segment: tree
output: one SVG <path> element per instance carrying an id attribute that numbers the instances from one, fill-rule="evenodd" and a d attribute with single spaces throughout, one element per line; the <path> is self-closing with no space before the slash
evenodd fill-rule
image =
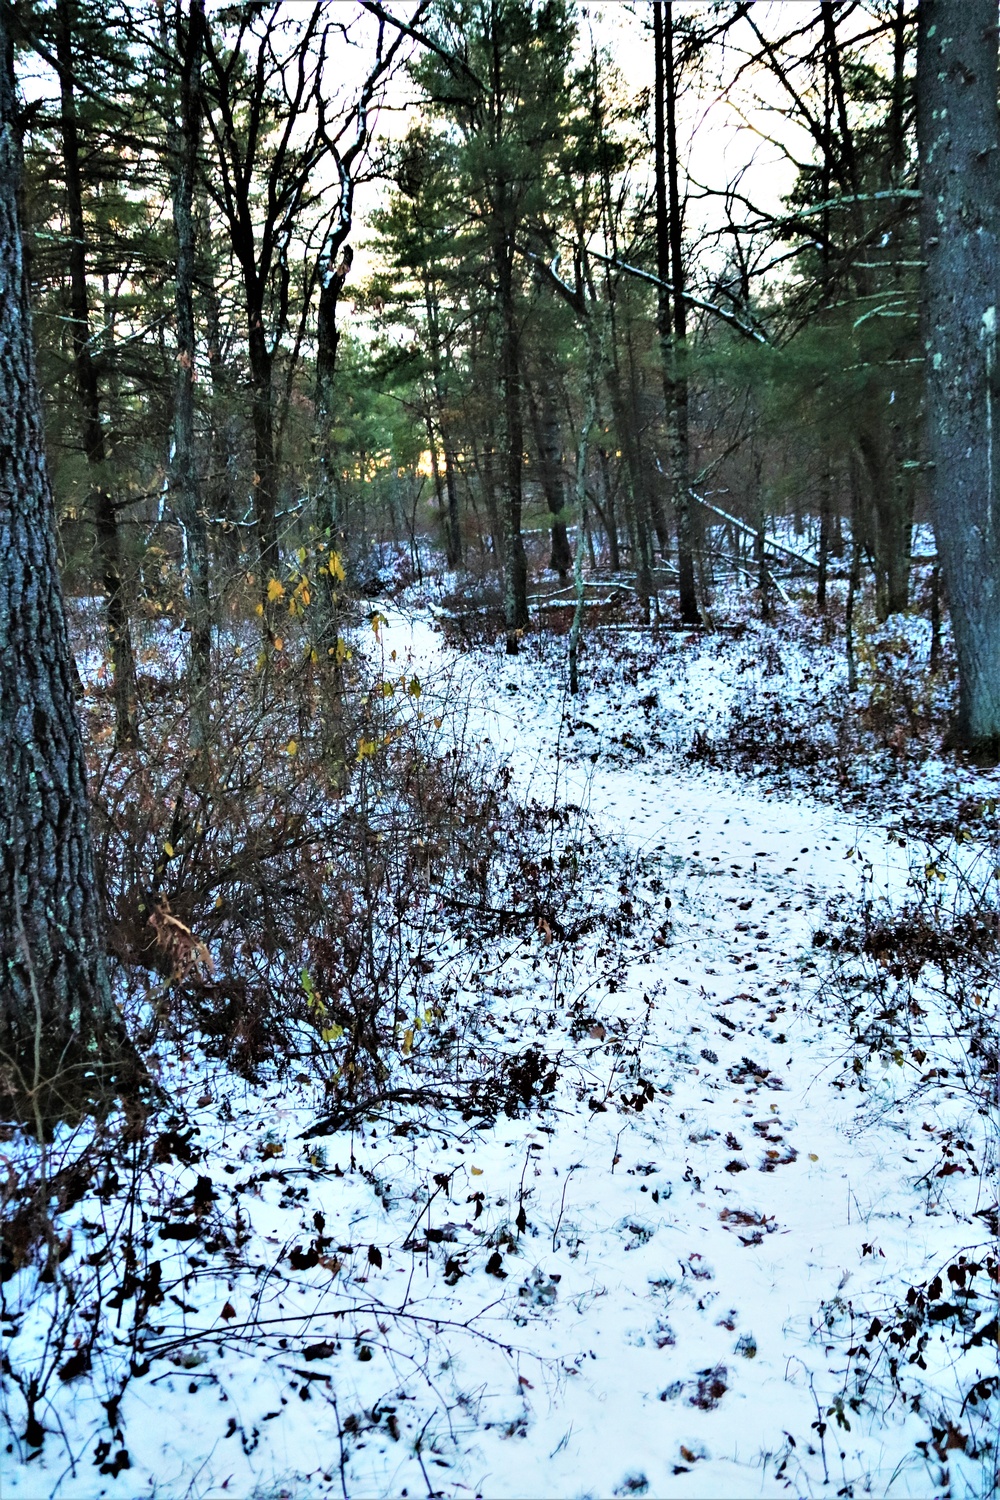
<path id="1" fill-rule="evenodd" d="M 209 739 L 209 701 L 211 662 L 211 627 L 208 548 L 195 444 L 195 322 L 194 289 L 196 270 L 194 192 L 201 127 L 201 99 L 200 76 L 205 21 L 204 0 L 190 0 L 186 27 L 177 11 L 177 48 L 180 67 L 179 117 L 175 131 L 173 214 L 177 245 L 175 293 L 178 350 L 175 405 L 175 457 L 176 509 L 186 535 L 188 572 L 190 581 L 190 650 L 189 654 L 190 746 L 194 756 L 204 755 Z"/>
<path id="2" fill-rule="evenodd" d="M 460 138 L 455 189 L 480 233 L 482 259 L 489 268 L 492 339 L 501 418 L 500 479 L 504 574 L 504 605 L 508 652 L 517 652 L 520 633 L 527 624 L 527 566 L 521 530 L 524 443 L 523 360 L 524 308 L 522 247 L 546 216 L 553 190 L 557 158 L 569 104 L 568 72 L 572 45 L 572 22 L 565 0 L 548 0 L 535 6 L 527 0 L 451 0 L 439 6 L 439 28 L 433 39 L 435 48 L 413 69 L 435 111 L 451 121 Z"/>
<path id="3" fill-rule="evenodd" d="M 107 620 L 116 712 L 116 742 L 122 746 L 135 746 L 138 736 L 135 666 L 117 513 L 106 475 L 108 452 L 96 366 L 91 351 L 91 326 L 87 274 L 87 239 L 84 215 L 83 182 L 74 75 L 77 49 L 75 0 L 57 0 L 56 17 L 61 106 L 60 114 L 69 232 L 68 258 L 70 271 L 71 321 L 75 374 L 81 413 L 83 440 L 91 481 L 91 502 L 107 600 Z"/>
<path id="4" fill-rule="evenodd" d="M 671 470 L 678 539 L 679 610 L 683 623 L 698 624 L 700 619 L 695 590 L 689 468 L 689 393 L 686 367 L 687 311 L 684 295 L 683 229 L 679 183 L 680 171 L 677 137 L 676 106 L 677 84 L 672 0 L 658 0 L 653 6 L 655 75 L 654 118 L 655 210 L 658 288 L 658 329 L 662 350 L 664 392 L 671 437 Z"/>
<path id="5" fill-rule="evenodd" d="M 5 5 L 0 5 L 0 769 L 0 1043 L 15 1086 L 34 1088 L 66 1066 L 78 1048 L 88 1049 L 119 1031 L 103 956 L 100 905 L 95 883 L 88 816 L 84 754 L 73 694 L 74 677 L 56 556 L 54 508 L 45 457 L 40 398 L 35 369 L 18 209 L 20 154 L 15 108 L 12 50 Z"/>
<path id="6" fill-rule="evenodd" d="M 929 484 L 942 571 L 950 601 L 960 680 L 958 737 L 967 747 L 996 756 L 1000 751 L 1000 467 L 994 454 L 998 425 L 997 305 L 1000 292 L 1000 132 L 997 113 L 998 43 L 996 0 L 921 0 L 918 16 L 917 100 L 923 261 L 922 313 L 926 371 L 926 441 L 930 472 Z"/>

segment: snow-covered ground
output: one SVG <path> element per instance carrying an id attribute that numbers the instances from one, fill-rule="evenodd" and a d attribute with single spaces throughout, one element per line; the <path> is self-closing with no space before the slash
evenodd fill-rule
<path id="1" fill-rule="evenodd" d="M 440 1496 L 978 1496 L 994 1492 L 990 1459 L 924 1449 L 935 1404 L 996 1367 L 988 1342 L 954 1370 L 927 1346 L 919 1412 L 874 1378 L 860 1403 L 851 1360 L 873 1316 L 986 1237 L 976 1211 L 996 1202 L 994 1120 L 974 1113 L 962 1095 L 909 1098 L 892 1068 L 861 1092 L 843 1084 L 851 1044 L 812 942 L 831 898 L 905 892 L 911 857 L 877 822 L 800 792 L 685 760 L 695 728 L 713 725 L 748 679 L 708 641 L 666 635 L 660 661 L 636 682 L 612 672 L 574 701 L 565 696 L 557 643 L 507 659 L 497 647 L 458 655 L 445 645 L 430 616 L 385 606 L 378 650 L 421 678 L 421 711 L 444 717 L 511 771 L 519 796 L 584 808 L 594 828 L 595 904 L 629 903 L 618 940 L 606 924 L 573 942 L 550 932 L 450 956 L 448 1018 L 464 1048 L 536 1053 L 552 1087 L 494 1121 L 402 1106 L 331 1134 L 302 1137 L 323 1110 L 309 1079 L 250 1088 L 196 1054 L 172 1066 L 179 1116 L 198 1128 L 188 1146 L 165 1143 L 158 1168 L 171 1209 L 155 1224 L 123 1180 L 81 1200 L 77 1235 L 98 1254 L 106 1231 L 130 1214 L 143 1224 L 161 1280 L 137 1295 L 160 1301 L 141 1349 L 128 1349 L 131 1290 L 123 1301 L 119 1347 L 95 1351 L 93 1373 L 51 1384 L 38 1416 L 50 1433 L 39 1454 L 20 1440 L 23 1404 L 9 1383 L 5 1400 L 16 1426 L 0 1466 L 5 1497 Z M 41 1357 L 56 1293 L 42 1289 L 32 1312 L 26 1269 L 4 1286 L 10 1359 L 19 1370 Z M 962 1129 L 981 1171 L 940 1174 L 942 1128 Z M 445 1018 L 431 1019 L 393 1081 L 408 1082 Z M 584 683 L 614 644 L 610 633 L 589 643 Z M 106 1403 L 131 1356 L 135 1371 L 110 1422 Z"/>

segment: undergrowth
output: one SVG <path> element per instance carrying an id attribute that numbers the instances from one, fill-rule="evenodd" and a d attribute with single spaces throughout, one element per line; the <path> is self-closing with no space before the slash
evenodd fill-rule
<path id="1" fill-rule="evenodd" d="M 822 1002 L 841 1014 L 851 1043 L 836 1086 L 857 1088 L 885 1108 L 904 1100 L 918 1103 L 925 1118 L 921 1128 L 940 1153 L 917 1181 L 932 1212 L 957 1179 L 977 1181 L 979 1206 L 970 1212 L 968 1245 L 904 1292 L 863 1308 L 837 1297 L 822 1308 L 822 1332 L 846 1347 L 847 1369 L 842 1394 L 819 1420 L 846 1429 L 864 1408 L 882 1413 L 898 1402 L 925 1421 L 928 1435 L 917 1443 L 937 1493 L 976 1495 L 983 1470 L 999 1478 L 997 1440 L 1000 1429 L 1000 1380 L 996 1374 L 1000 1277 L 998 1273 L 998 1053 L 1000 1030 L 1000 827 L 994 801 L 967 808 L 967 819 L 948 840 L 910 845 L 910 872 L 905 900 L 868 894 L 851 910 L 843 900 L 831 904 L 813 944 L 830 955 Z"/>

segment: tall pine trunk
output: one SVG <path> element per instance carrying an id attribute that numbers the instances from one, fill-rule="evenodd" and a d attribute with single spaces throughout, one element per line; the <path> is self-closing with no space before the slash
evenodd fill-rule
<path id="1" fill-rule="evenodd" d="M 340 335 L 337 318 L 340 298 L 353 261 L 353 251 L 349 245 L 334 241 L 326 248 L 324 265 L 319 277 L 320 293 L 317 321 L 317 375 L 315 399 L 316 519 L 325 554 L 319 565 L 322 570 L 317 602 L 320 615 L 320 638 L 328 651 L 335 648 L 337 634 L 339 569 L 335 558 L 345 563 L 347 554 L 347 517 L 344 511 L 343 495 L 337 471 L 336 450 L 333 435 L 336 394 L 336 366 Z"/>
<path id="2" fill-rule="evenodd" d="M 117 745 L 125 747 L 138 743 L 135 663 L 116 509 L 106 483 L 107 444 L 101 417 L 99 388 L 90 345 L 90 324 L 80 146 L 73 76 L 75 0 L 57 0 L 57 52 L 61 90 L 60 118 L 70 239 L 68 257 L 70 276 L 71 317 L 70 322 L 76 384 L 81 410 L 83 445 L 91 474 L 90 499 L 105 590 L 109 652 L 112 663 Z"/>
<path id="3" fill-rule="evenodd" d="M 207 533 L 202 505 L 195 447 L 195 328 L 194 305 L 195 252 L 194 187 L 201 124 L 200 75 L 204 21 L 204 0 L 191 0 L 186 28 L 177 35 L 180 58 L 180 107 L 176 146 L 173 210 L 177 247 L 175 298 L 178 343 L 174 425 L 175 439 L 174 471 L 177 513 L 185 533 L 189 584 L 189 654 L 190 750 L 197 759 L 204 754 L 210 738 L 209 713 L 211 665 L 211 619 Z"/>
<path id="4" fill-rule="evenodd" d="M 506 628 L 506 647 L 508 654 L 517 654 L 521 634 L 528 624 L 527 595 L 527 565 L 521 529 L 522 503 L 523 439 L 519 341 L 513 284 L 513 238 L 505 233 L 496 248 L 501 326 L 500 377 L 504 425 L 503 444 L 503 476 L 504 612 Z"/>
<path id="5" fill-rule="evenodd" d="M 657 261 L 659 281 L 671 283 L 669 292 L 662 285 L 658 294 L 658 327 L 663 365 L 664 394 L 671 439 L 671 472 L 678 541 L 679 608 L 683 623 L 698 624 L 700 620 L 695 587 L 693 529 L 689 489 L 689 390 L 684 362 L 686 355 L 686 314 L 676 121 L 676 89 L 672 0 L 653 4 L 655 77 L 654 126 Z"/>
<path id="6" fill-rule="evenodd" d="M 17 205 L 20 149 L 16 134 L 12 50 L 0 8 L 0 772 L 0 1052 L 13 1069 L 15 1087 L 34 1089 L 64 1070 L 94 1043 L 119 1032 L 103 958 L 100 909 L 93 871 L 83 750 L 73 694 L 74 676 L 57 565 L 54 508 L 45 459 L 40 396 L 36 379 Z"/>
<path id="7" fill-rule="evenodd" d="M 437 426 L 443 446 L 445 467 L 446 521 L 445 527 L 447 560 L 449 568 L 458 568 L 462 561 L 462 541 L 455 454 L 450 435 L 451 425 L 446 410 L 446 399 L 439 312 L 436 296 L 429 277 L 425 277 L 424 291 Z M 432 433 L 430 450 L 436 476 L 437 469 L 436 444 Z"/>
<path id="8" fill-rule="evenodd" d="M 248 299 L 248 358 L 251 388 L 251 416 L 254 444 L 254 507 L 257 526 L 262 589 L 266 601 L 268 581 L 277 575 L 281 563 L 277 532 L 277 507 L 276 502 L 277 472 L 274 438 L 273 359 L 263 328 L 263 314 L 254 299 Z M 266 615 L 270 615 L 270 607 L 266 605 Z"/>
<path id="9" fill-rule="evenodd" d="M 995 756 L 1000 750 L 1000 485 L 997 344 L 997 305 L 1000 294 L 1000 134 L 997 110 L 997 0 L 921 0 L 918 12 L 917 101 L 923 271 L 923 334 L 926 362 L 926 437 L 931 501 L 944 582 L 951 609 L 960 681 L 958 738 L 970 748 Z"/>
<path id="10" fill-rule="evenodd" d="M 560 422 L 553 397 L 551 384 L 555 379 L 555 370 L 544 367 L 537 391 L 527 380 L 525 384 L 541 484 L 551 518 L 551 546 L 549 566 L 564 583 L 574 562 L 569 542 L 565 517 L 566 500 L 562 467 L 562 439 Z"/>

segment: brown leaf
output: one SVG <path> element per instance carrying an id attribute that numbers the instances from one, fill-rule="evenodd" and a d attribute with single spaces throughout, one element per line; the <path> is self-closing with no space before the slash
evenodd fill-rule
<path id="1" fill-rule="evenodd" d="M 220 1314 L 221 1319 L 228 1321 L 236 1317 L 236 1311 L 232 1304 L 227 1300 Z"/>

